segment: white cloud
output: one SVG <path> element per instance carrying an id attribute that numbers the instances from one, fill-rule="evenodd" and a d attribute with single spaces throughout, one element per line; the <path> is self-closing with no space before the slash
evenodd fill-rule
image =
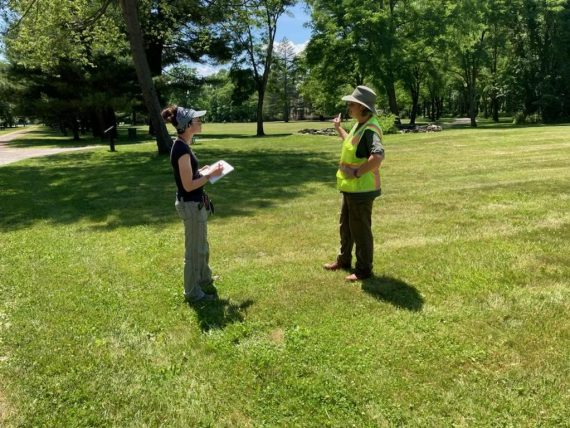
<path id="1" fill-rule="evenodd" d="M 205 63 L 201 64 L 191 62 L 190 66 L 195 69 L 199 77 L 206 77 L 214 74 L 225 68 L 229 68 L 229 64 L 221 65 L 213 65 Z M 296 43 L 290 42 L 294 49 L 295 55 L 298 55 L 305 50 L 309 41 L 308 40 L 304 42 Z M 275 50 L 279 46 L 280 42 L 275 42 L 274 46 Z"/>
<path id="2" fill-rule="evenodd" d="M 298 55 L 305 50 L 309 41 L 307 39 L 307 41 L 299 43 L 294 43 L 290 41 L 288 42 L 293 46 L 295 53 L 295 55 Z M 275 42 L 275 43 L 274 47 L 277 48 L 279 47 L 280 43 L 281 42 Z"/>
<path id="3" fill-rule="evenodd" d="M 293 44 L 296 54 L 298 55 L 305 50 L 307 46 L 309 41 L 307 39 L 307 41 L 300 43 Z"/>
<path id="4" fill-rule="evenodd" d="M 193 63 L 191 68 L 195 68 L 198 76 L 203 77 L 209 76 L 216 73 L 222 69 L 227 67 L 228 66 L 219 65 L 203 64 Z"/>

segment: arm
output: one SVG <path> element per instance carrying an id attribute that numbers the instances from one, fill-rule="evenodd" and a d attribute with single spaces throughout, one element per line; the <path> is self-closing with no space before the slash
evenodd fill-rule
<path id="1" fill-rule="evenodd" d="M 193 179 L 193 172 L 190 159 L 190 155 L 186 154 L 179 158 L 178 162 L 181 180 L 184 188 L 188 193 L 203 186 L 206 184 L 211 176 L 219 176 L 222 172 L 222 165 L 217 165 L 211 170 L 206 174 L 196 179 Z M 200 171 L 204 170 L 204 168 L 201 168 Z"/>
<path id="2" fill-rule="evenodd" d="M 368 172 L 379 168 L 384 158 L 384 154 L 371 154 L 367 161 L 354 171 L 355 178 L 357 178 Z"/>
<path id="3" fill-rule="evenodd" d="M 366 157 L 367 161 L 361 165 L 358 169 L 354 170 L 353 177 L 357 178 L 370 171 L 378 169 L 384 159 L 385 155 L 380 135 L 374 132 L 366 130 L 364 135 L 357 149 L 357 157 L 361 158 Z"/>
<path id="4" fill-rule="evenodd" d="M 341 139 L 345 140 L 348 135 L 348 134 L 341 126 L 341 114 L 338 115 L 338 116 L 334 118 L 332 122 L 333 122 L 335 129 L 341 138 Z"/>

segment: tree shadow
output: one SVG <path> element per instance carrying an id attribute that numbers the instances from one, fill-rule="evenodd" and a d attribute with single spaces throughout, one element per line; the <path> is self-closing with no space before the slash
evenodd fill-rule
<path id="1" fill-rule="evenodd" d="M 379 300 L 389 303 L 399 308 L 405 309 L 410 311 L 417 312 L 421 311 L 424 303 L 424 300 L 415 287 L 395 278 L 388 276 L 383 276 L 379 277 L 372 277 L 362 281 L 362 290 Z"/>
<path id="2" fill-rule="evenodd" d="M 200 327 L 203 332 L 214 330 L 224 329 L 227 325 L 238 322 L 243 322 L 245 318 L 245 313 L 250 306 L 255 302 L 249 299 L 237 304 L 231 302 L 227 299 L 219 299 L 219 300 L 208 302 L 203 302 L 189 303 L 189 306 L 196 311 L 198 318 Z"/>
<path id="3" fill-rule="evenodd" d="M 570 126 L 568 123 L 548 123 L 544 124 L 540 123 L 531 123 L 513 124 L 512 119 L 502 119 L 498 122 L 494 122 L 491 120 L 486 119 L 477 121 L 477 127 L 473 128 L 470 123 L 436 122 L 437 124 L 442 125 L 444 130 L 458 130 L 462 129 L 469 130 L 511 130 L 527 128 L 556 127 Z"/>
<path id="4" fill-rule="evenodd" d="M 55 131 L 43 129 L 35 129 L 21 135 L 25 138 L 19 138 L 5 142 L 6 145 L 11 148 L 40 148 L 48 146 L 61 148 L 74 147 L 99 146 L 110 146 L 109 139 L 105 138 L 95 137 L 90 134 L 82 134 L 80 140 L 74 140 L 72 135 L 64 135 Z M 136 136 L 132 138 L 128 136 L 128 129 L 124 127 L 118 127 L 118 135 L 114 140 L 115 145 L 117 150 L 120 150 L 120 146 L 136 144 L 153 141 L 153 137 L 147 133 L 138 129 Z"/>
<path id="5" fill-rule="evenodd" d="M 266 134 L 266 135 L 260 137 L 253 134 L 249 134 L 237 133 L 233 134 L 225 133 L 227 134 L 205 133 L 201 133 L 196 140 L 199 145 L 200 140 L 213 139 L 261 139 L 281 137 L 285 137 L 293 135 L 293 133 Z"/>
<path id="6" fill-rule="evenodd" d="M 49 157 L 3 166 L 0 170 L 0 231 L 24 228 L 43 220 L 64 225 L 86 220 L 92 223 L 85 228 L 108 230 L 139 225 L 158 226 L 177 220 L 174 205 L 176 188 L 168 156 L 160 156 L 153 152 L 103 152 L 100 150 L 60 154 L 55 162 Z M 196 152 L 202 165 L 225 159 L 235 167 L 234 171 L 215 184 L 205 186 L 217 207 L 214 219 L 232 216 L 246 216 L 275 205 L 284 200 L 305 196 L 309 191 L 304 185 L 317 182 L 332 188 L 335 184 L 336 156 L 317 151 L 307 151 L 258 149 L 245 151 L 210 148 L 203 146 Z"/>

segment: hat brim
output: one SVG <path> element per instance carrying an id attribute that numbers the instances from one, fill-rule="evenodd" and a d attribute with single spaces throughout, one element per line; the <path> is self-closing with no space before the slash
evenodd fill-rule
<path id="1" fill-rule="evenodd" d="M 203 110 L 205 111 L 197 111 L 193 114 L 193 118 L 197 117 L 201 117 L 205 115 L 206 115 L 207 111 Z"/>
<path id="2" fill-rule="evenodd" d="M 352 95 L 342 96 L 342 101 L 353 102 L 355 102 L 362 105 L 371 111 L 375 114 L 377 114 L 377 113 L 376 109 L 372 106 L 368 105 L 357 99 L 353 96 Z"/>

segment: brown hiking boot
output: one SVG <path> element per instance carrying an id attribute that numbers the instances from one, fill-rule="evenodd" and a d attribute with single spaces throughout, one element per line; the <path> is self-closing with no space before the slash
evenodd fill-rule
<path id="1" fill-rule="evenodd" d="M 350 267 L 341 264 L 337 261 L 333 261 L 335 262 L 328 263 L 323 265 L 323 268 L 327 270 L 334 271 L 342 269 L 347 269 Z"/>
<path id="2" fill-rule="evenodd" d="M 345 278 L 346 281 L 353 282 L 362 280 L 367 279 L 371 277 L 371 275 L 357 275 L 356 273 L 352 273 Z"/>

